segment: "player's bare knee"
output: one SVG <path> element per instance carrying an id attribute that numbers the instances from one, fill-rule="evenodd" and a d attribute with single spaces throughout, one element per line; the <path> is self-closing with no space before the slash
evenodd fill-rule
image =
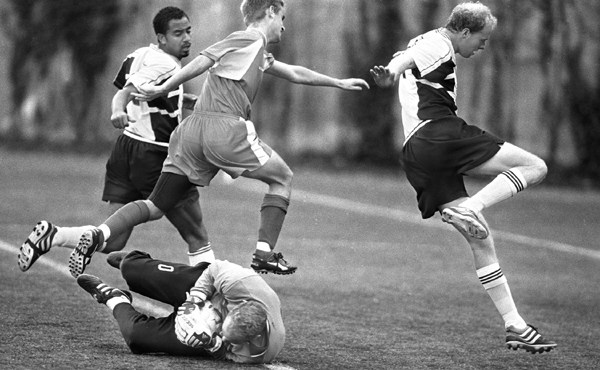
<path id="1" fill-rule="evenodd" d="M 288 167 L 284 173 L 282 175 L 282 185 L 286 186 L 284 187 L 290 188 L 292 183 L 293 177 L 294 175 L 292 170 Z"/>
<path id="2" fill-rule="evenodd" d="M 534 170 L 534 177 L 532 181 L 530 181 L 530 185 L 534 185 L 540 182 L 546 177 L 548 170 L 547 166 L 544 160 L 538 157 L 537 156 L 535 162 L 532 166 Z"/>

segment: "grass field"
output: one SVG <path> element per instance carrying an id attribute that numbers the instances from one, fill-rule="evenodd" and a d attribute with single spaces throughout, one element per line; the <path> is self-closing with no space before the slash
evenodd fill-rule
<path id="1" fill-rule="evenodd" d="M 107 208 L 100 200 L 105 159 L 65 155 L 0 152 L 1 203 L 0 208 L 0 331 L 0 369 L 68 368 L 109 369 L 248 369 L 600 369 L 600 298 L 598 291 L 600 260 L 600 194 L 542 187 L 533 188 L 485 212 L 495 234 L 498 255 L 521 315 L 559 345 L 554 352 L 534 355 L 504 348 L 503 322 L 476 278 L 468 246 L 450 226 L 442 223 L 438 217 L 424 221 L 418 216 L 413 192 L 401 173 L 326 171 L 295 166 L 294 198 L 277 249 L 298 265 L 298 272 L 291 276 L 262 275 L 281 297 L 287 332 L 286 346 L 273 366 L 244 366 L 228 363 L 158 355 L 144 356 L 130 354 L 108 309 L 96 302 L 76 284 L 67 271 L 66 262 L 70 251 L 57 248 L 37 262 L 31 270 L 22 274 L 15 263 L 18 248 L 38 220 L 46 219 L 62 226 L 97 224 L 105 219 Z M 243 180 L 229 181 L 219 176 L 209 188 L 201 189 L 201 203 L 217 257 L 248 266 L 254 245 L 264 185 Z M 157 258 L 186 262 L 185 245 L 169 222 L 162 220 L 137 227 L 126 249 L 143 249 Z M 126 289 L 123 279 L 98 254 L 86 271 L 104 279 L 108 283 Z M 159 314 L 166 309 L 135 294 L 134 304 Z"/>

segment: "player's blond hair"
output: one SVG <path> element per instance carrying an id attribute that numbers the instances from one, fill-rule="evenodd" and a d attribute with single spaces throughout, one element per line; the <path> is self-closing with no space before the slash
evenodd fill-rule
<path id="1" fill-rule="evenodd" d="M 273 6 L 277 15 L 279 12 L 285 5 L 283 0 L 243 0 L 240 9 L 244 18 L 244 22 L 246 26 L 259 20 L 266 16 L 266 10 L 272 6 Z"/>
<path id="2" fill-rule="evenodd" d="M 260 334 L 265 330 L 267 323 L 267 312 L 263 304 L 255 301 L 246 301 L 233 309 L 227 316 L 230 321 L 227 330 L 228 331 L 227 336 L 242 341 L 248 341 Z"/>
<path id="3" fill-rule="evenodd" d="M 492 25 L 492 29 L 496 27 L 497 23 L 497 18 L 493 16 L 489 8 L 479 2 L 466 2 L 458 5 L 454 8 L 446 23 L 445 28 L 446 28 L 452 31 L 459 32 L 465 29 L 469 29 L 471 33 L 476 33 L 481 31 L 488 24 Z"/>

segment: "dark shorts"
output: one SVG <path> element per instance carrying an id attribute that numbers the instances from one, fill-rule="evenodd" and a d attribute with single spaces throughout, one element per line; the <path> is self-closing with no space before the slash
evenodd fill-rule
<path id="1" fill-rule="evenodd" d="M 127 283 L 130 290 L 163 303 L 176 307 L 180 306 L 186 299 L 186 293 L 193 287 L 197 280 L 203 272 L 209 265 L 208 263 L 201 263 L 195 266 L 180 263 L 168 262 L 154 259 L 147 253 L 135 250 L 126 255 L 121 264 L 121 274 Z"/>
<path id="2" fill-rule="evenodd" d="M 133 139 L 123 134 L 118 137 L 106 166 L 105 183 L 102 200 L 126 204 L 133 201 L 147 199 L 152 192 L 161 173 L 163 163 L 167 156 L 168 148 Z M 194 202 L 199 199 L 198 190 L 194 187 L 190 187 L 185 195 L 180 198 L 180 205 L 189 200 Z"/>
<path id="3" fill-rule="evenodd" d="M 130 290 L 174 307 L 174 311 L 166 317 L 152 317 L 139 312 L 130 305 L 122 304 L 116 306 L 113 313 L 118 323 L 125 341 L 133 353 L 139 354 L 148 353 L 164 353 L 181 356 L 197 356 L 210 357 L 206 351 L 200 348 L 192 348 L 181 343 L 177 338 L 175 332 L 175 326 L 176 308 L 186 300 L 186 294 L 195 283 L 198 278 L 208 266 L 207 262 L 192 266 L 184 264 L 167 262 L 153 259 L 149 254 L 138 251 L 132 251 L 123 260 L 120 267 L 122 275 L 128 285 Z"/>
<path id="4" fill-rule="evenodd" d="M 406 174 L 408 180 L 417 193 L 418 206 L 424 218 L 432 217 L 441 205 L 468 196 L 463 179 L 465 172 L 477 167 L 492 158 L 499 150 L 504 141 L 497 137 L 474 126 L 466 124 L 464 120 L 454 115 L 440 119 L 432 120 L 419 129 L 407 142 L 401 151 L 401 163 Z"/>

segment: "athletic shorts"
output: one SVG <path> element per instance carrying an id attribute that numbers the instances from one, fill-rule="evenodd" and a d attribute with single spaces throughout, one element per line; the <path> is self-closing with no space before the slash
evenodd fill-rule
<path id="1" fill-rule="evenodd" d="M 190 182 L 199 186 L 208 186 L 219 170 L 223 170 L 233 178 L 237 178 L 245 171 L 254 171 L 263 166 L 272 155 L 272 149 L 257 136 L 253 122 L 232 115 L 219 113 L 199 112 L 188 116 L 176 129 L 171 136 L 168 156 L 163 166 L 163 171 L 187 176 Z"/>
<path id="2" fill-rule="evenodd" d="M 147 199 L 152 192 L 161 172 L 163 164 L 167 156 L 167 148 L 133 139 L 126 135 L 122 134 L 118 138 L 106 165 L 105 183 L 102 200 L 126 204 L 133 201 Z M 188 201 L 195 202 L 200 198 L 197 188 L 192 187 L 180 201 L 178 206 Z"/>
<path id="3" fill-rule="evenodd" d="M 195 284 L 197 280 L 209 264 L 204 262 L 194 266 L 181 263 L 168 262 L 154 259 L 147 253 L 135 250 L 125 256 L 122 261 L 120 270 L 123 277 L 127 283 L 130 290 L 150 298 L 170 305 L 176 308 L 185 302 L 186 298 L 186 294 Z"/>
<path id="4" fill-rule="evenodd" d="M 171 305 L 174 309 L 172 313 L 165 317 L 158 317 L 148 316 L 135 310 L 131 305 L 118 304 L 112 312 L 118 323 L 125 341 L 133 353 L 139 354 L 148 353 L 165 353 L 178 356 L 196 356 L 211 357 L 203 348 L 195 348 L 185 345 L 178 340 L 175 331 L 175 318 L 177 313 L 176 309 L 185 301 L 187 292 L 193 287 L 196 281 L 209 264 L 201 263 L 195 266 L 156 260 L 146 253 L 138 251 L 131 251 L 123 260 L 120 266 L 121 273 L 128 285 L 130 290 L 155 300 Z"/>
<path id="5" fill-rule="evenodd" d="M 401 152 L 401 163 L 408 180 L 417 193 L 418 206 L 423 218 L 429 218 L 434 215 L 440 205 L 468 196 L 463 179 L 465 172 L 477 167 L 492 158 L 499 150 L 504 141 L 497 137 L 474 126 L 466 124 L 464 120 L 455 116 L 450 116 L 428 122 L 415 133 L 405 144 Z"/>

